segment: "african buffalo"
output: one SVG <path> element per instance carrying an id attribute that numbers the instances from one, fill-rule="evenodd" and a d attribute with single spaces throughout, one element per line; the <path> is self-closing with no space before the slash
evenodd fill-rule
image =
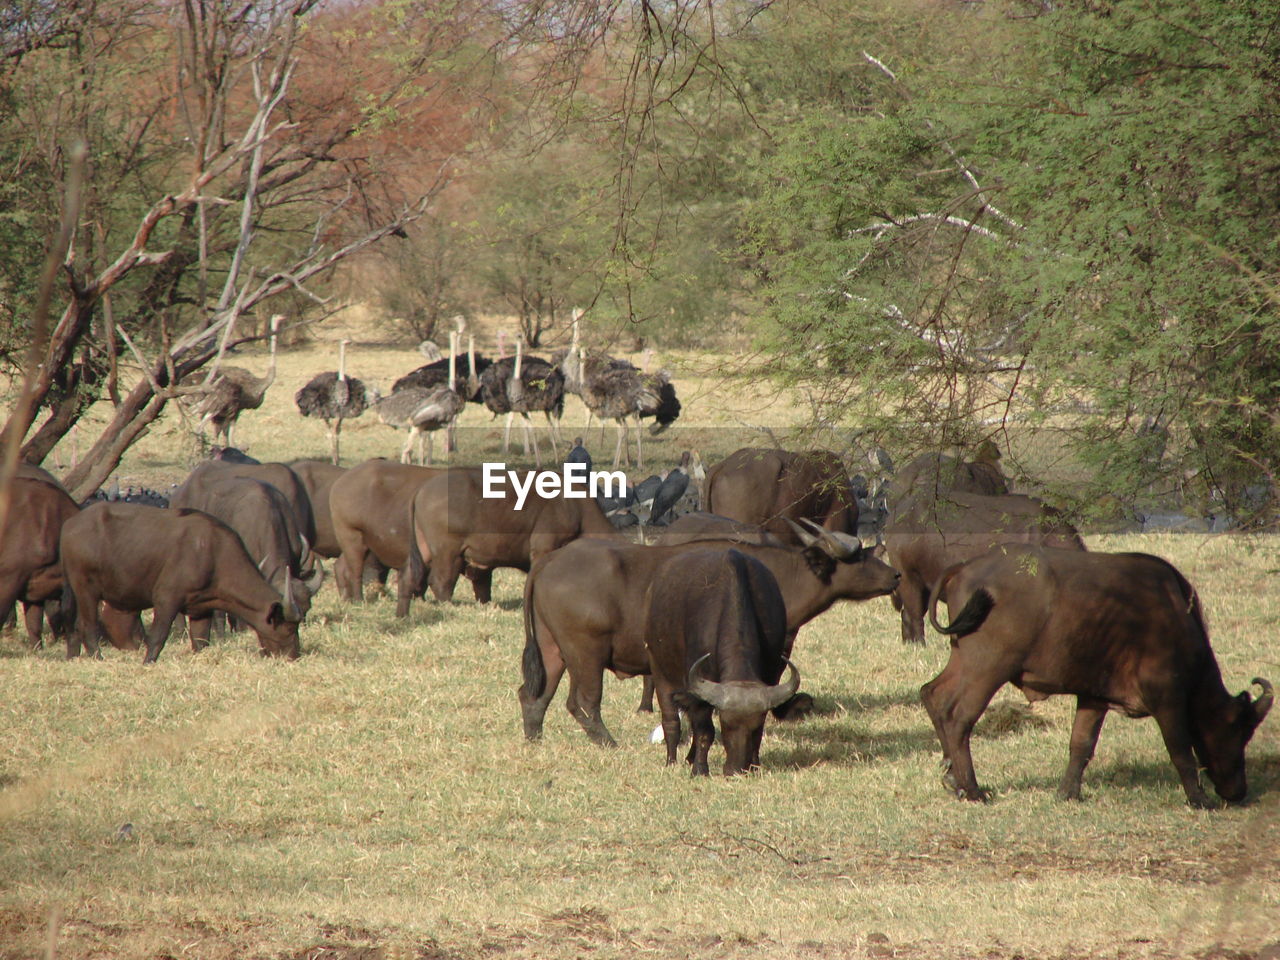
<path id="1" fill-rule="evenodd" d="M 238 535 L 222 522 L 198 511 L 166 509 L 130 504 L 96 503 L 67 520 L 62 528 L 61 551 L 67 586 L 63 599 L 72 601 L 76 609 L 76 630 L 67 640 L 68 659 L 79 655 L 82 643 L 94 655 L 98 650 L 96 611 L 101 600 L 125 612 L 154 608 L 153 624 L 147 636 L 144 663 L 156 662 L 175 618 L 184 613 L 194 621 L 207 620 L 215 610 L 223 610 L 248 623 L 257 633 L 263 655 L 299 656 L 298 621 L 288 616 L 281 595 L 266 581 Z M 193 630 L 193 650 L 200 647 Z"/>
<path id="2" fill-rule="evenodd" d="M 736 520 L 763 526 L 786 542 L 799 543 L 785 520 L 812 519 L 826 529 L 853 535 L 857 534 L 858 506 L 844 466 L 833 452 L 819 450 L 799 453 L 770 448 L 741 448 L 707 472 L 703 509 Z"/>
<path id="3" fill-rule="evenodd" d="M 524 607 L 526 641 L 523 656 L 523 684 L 519 692 L 526 738 L 540 738 L 545 712 L 567 667 L 570 674 L 570 691 L 566 706 L 596 744 L 615 744 L 600 718 L 602 675 L 607 668 L 623 678 L 650 673 L 649 661 L 644 639 L 644 593 L 663 566 L 686 551 L 710 548 L 703 542 L 671 547 L 647 547 L 620 540 L 580 538 L 536 561 L 526 581 Z M 798 628 L 830 607 L 838 599 L 864 600 L 889 593 L 897 584 L 898 574 L 848 535 L 818 529 L 803 549 L 735 543 L 721 545 L 760 560 L 775 577 L 785 602 L 788 655 Z"/>
<path id="4" fill-rule="evenodd" d="M 988 496 L 951 491 L 935 498 L 930 491 L 902 502 L 884 530 L 884 540 L 890 562 L 903 576 L 896 595 L 900 605 L 902 642 L 924 644 L 924 619 L 929 589 L 940 574 L 948 567 L 983 554 L 998 544 L 1029 543 L 1081 550 L 1086 549 L 1075 528 L 1052 509 L 1035 498 L 1023 495 Z"/>
<path id="5" fill-rule="evenodd" d="M 298 531 L 291 504 L 275 485 L 247 477 L 231 475 L 224 470 L 194 472 L 171 497 L 171 509 L 199 510 L 221 521 L 238 534 L 265 579 L 282 597 L 286 613 L 291 620 L 300 621 L 309 610 L 312 596 L 320 589 L 324 574 L 316 567 L 309 543 Z M 201 618 L 191 624 L 192 638 L 203 644 L 208 640 L 209 618 Z"/>
<path id="6" fill-rule="evenodd" d="M 502 497 L 482 497 L 484 483 L 481 469 L 456 468 L 423 484 L 414 496 L 411 513 L 414 535 L 406 573 L 402 573 L 397 615 L 407 615 L 411 596 L 422 594 L 428 581 L 434 597 L 441 602 L 451 599 L 458 576 L 466 570 L 480 603 L 490 600 L 492 570 L 501 566 L 527 571 L 539 557 L 583 535 L 614 539 L 618 535 L 594 499 L 541 495 L 532 487 L 518 509 L 517 498 L 510 485 L 502 484 Z"/>
<path id="7" fill-rule="evenodd" d="M 944 572 L 930 598 L 930 617 L 935 627 L 951 638 L 951 657 L 940 675 L 922 687 L 922 698 L 940 739 L 948 769 L 945 783 L 965 800 L 986 799 L 976 781 L 969 745 L 971 730 L 996 691 L 1007 682 L 1018 686 L 1031 701 L 1057 694 L 1075 695 L 1077 702 L 1067 768 L 1058 790 L 1061 798 L 1078 800 L 1083 772 L 1091 757 L 1108 709 L 1155 718 L 1190 805 L 1202 808 L 1215 806 L 1199 784 L 1198 763 L 1203 764 L 1219 796 L 1234 803 L 1246 797 L 1245 746 L 1273 703 L 1271 683 L 1255 678 L 1263 694 L 1254 702 L 1246 691 L 1233 698 L 1225 688 L 1210 643 L 1198 595 L 1182 574 L 1164 559 L 1139 553 L 1103 554 L 1012 544 Z M 944 597 L 953 618 L 949 626 L 938 625 L 935 603 Z"/>
<path id="8" fill-rule="evenodd" d="M 367 557 L 371 554 L 385 567 L 400 570 L 406 566 L 412 530 L 409 513 L 414 494 L 424 482 L 443 473 L 443 468 L 420 467 L 381 459 L 373 459 L 351 468 L 333 482 L 329 496 L 329 509 L 340 554 L 334 571 L 341 597 L 350 600 L 363 600 L 362 575 Z"/>
<path id="9" fill-rule="evenodd" d="M 679 710 L 687 712 L 693 732 L 688 759 L 694 775 L 708 775 L 708 754 L 715 737 L 711 713 L 718 711 L 726 758 L 723 773 L 731 775 L 757 768 L 766 714 L 791 699 L 799 688 L 800 675 L 792 665 L 788 682 L 778 683 L 784 667 L 787 626 L 785 607 L 776 579 L 762 562 L 735 549 L 686 550 L 660 567 L 645 593 L 646 621 L 644 631 L 659 702 L 668 764 L 675 764 L 681 729 Z"/>

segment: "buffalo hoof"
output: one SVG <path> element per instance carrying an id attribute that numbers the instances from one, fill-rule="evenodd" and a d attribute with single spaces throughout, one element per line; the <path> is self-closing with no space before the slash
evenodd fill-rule
<path id="1" fill-rule="evenodd" d="M 1070 786 L 1060 786 L 1056 793 L 1057 799 L 1066 802 L 1078 802 L 1082 801 L 1081 789 L 1078 784 Z"/>
<path id="2" fill-rule="evenodd" d="M 1216 801 L 1203 792 L 1189 795 L 1187 801 L 1188 805 L 1194 809 L 1209 810 L 1215 810 L 1220 808 L 1221 804 Z"/>

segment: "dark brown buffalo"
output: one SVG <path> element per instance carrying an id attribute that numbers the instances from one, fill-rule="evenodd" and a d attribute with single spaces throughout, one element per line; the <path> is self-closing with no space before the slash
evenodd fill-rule
<path id="1" fill-rule="evenodd" d="M 857 534 L 858 512 L 857 501 L 843 464 L 835 454 L 828 451 L 793 452 L 766 448 L 742 448 L 709 470 L 705 483 L 705 511 L 732 519 L 762 526 L 786 542 L 798 543 L 786 521 L 812 520 L 826 529 L 852 535 Z"/>
<path id="2" fill-rule="evenodd" d="M 484 498 L 482 471 L 475 468 L 456 468 L 423 484 L 414 496 L 412 508 L 414 538 L 407 575 L 402 573 L 398 615 L 407 615 L 411 596 L 420 595 L 428 583 L 437 601 L 451 600 L 457 579 L 465 570 L 472 581 L 479 602 L 490 600 L 492 570 L 501 567 L 527 570 L 540 557 L 583 535 L 615 539 L 619 535 L 593 498 L 545 497 L 530 489 L 521 509 L 516 509 L 517 499 L 509 484 L 502 485 L 502 498 Z"/>
<path id="3" fill-rule="evenodd" d="M 278 489 L 290 504 L 298 531 L 311 544 L 316 543 L 316 522 L 310 499 L 302 482 L 290 467 L 282 463 L 243 463 L 219 460 L 209 460 L 201 463 L 193 470 L 189 480 L 203 474 L 244 477 L 270 484 Z"/>
<path id="4" fill-rule="evenodd" d="M 199 510 L 221 521 L 237 533 L 268 583 L 281 595 L 287 618 L 299 622 L 310 609 L 312 596 L 318 591 L 323 580 L 323 571 L 316 568 L 310 546 L 297 528 L 291 503 L 274 485 L 244 476 L 229 475 L 225 470 L 203 471 L 198 470 L 172 495 L 170 505 L 174 509 Z M 207 643 L 209 619 L 194 621 L 191 627 L 193 640 Z"/>
<path id="5" fill-rule="evenodd" d="M 524 608 L 526 641 L 523 657 L 523 684 L 519 692 L 526 738 L 540 738 L 547 708 L 566 669 L 570 672 L 570 690 L 566 706 L 594 742 L 604 745 L 615 744 L 600 718 L 603 670 L 610 669 L 622 678 L 650 673 L 644 635 L 644 593 L 665 564 L 689 550 L 708 549 L 707 542 L 671 547 L 648 547 L 619 540 L 581 538 L 541 558 L 532 567 L 526 583 Z M 804 549 L 724 543 L 722 549 L 735 549 L 762 562 L 775 577 L 785 602 L 788 653 L 800 626 L 822 613 L 838 599 L 864 600 L 889 593 L 897 584 L 898 574 L 850 536 L 823 530 Z"/>
<path id="6" fill-rule="evenodd" d="M 411 537 L 410 509 L 414 495 L 424 482 L 443 473 L 443 468 L 420 467 L 381 459 L 374 459 L 351 468 L 330 487 L 329 508 L 340 553 L 335 569 L 335 577 L 341 597 L 350 600 L 363 600 L 362 575 L 367 557 L 371 554 L 385 567 L 402 570 L 406 565 Z"/>
<path id="7" fill-rule="evenodd" d="M 894 504 L 914 495 L 935 498 L 952 491 L 992 496 L 1010 494 L 1008 483 L 999 465 L 1000 451 L 991 441 L 984 441 L 977 449 L 974 460 L 966 461 L 941 453 L 924 453 L 909 462 L 893 477 L 892 486 Z"/>
<path id="8" fill-rule="evenodd" d="M 930 587 L 945 569 L 983 554 L 998 544 L 1032 543 L 1081 550 L 1086 549 L 1075 528 L 1052 509 L 1035 498 L 1023 495 L 988 496 L 951 491 L 935 499 L 931 493 L 903 501 L 883 532 L 890 563 L 901 573 L 902 581 L 897 592 L 901 614 L 902 642 L 924 644 L 924 619 Z"/>
<path id="9" fill-rule="evenodd" d="M 679 709 L 686 711 L 692 728 L 692 742 L 688 757 L 694 775 L 708 775 L 708 755 L 715 738 L 713 711 L 720 714 L 721 737 L 726 751 L 725 776 L 757 769 L 766 714 L 791 699 L 799 688 L 800 675 L 792 665 L 788 682 L 778 683 L 784 668 L 787 631 L 785 605 L 775 577 L 762 562 L 735 549 L 702 549 L 687 550 L 660 567 L 651 581 L 645 597 L 646 621 L 644 631 L 661 712 L 668 765 L 675 763 L 681 731 Z"/>
<path id="10" fill-rule="evenodd" d="M 77 610 L 75 631 L 67 640 L 67 657 L 79 656 L 82 644 L 94 655 L 98 650 L 96 610 L 102 600 L 125 612 L 154 608 L 154 619 L 146 641 L 145 663 L 156 662 L 175 618 L 184 613 L 195 622 L 209 619 L 215 610 L 222 610 L 248 623 L 257 633 L 263 655 L 299 656 L 298 622 L 287 617 L 281 595 L 265 580 L 237 534 L 223 523 L 201 512 L 105 502 L 90 506 L 65 522 L 60 540 L 64 571 Z M 200 649 L 193 630 L 193 649 Z"/>
<path id="11" fill-rule="evenodd" d="M 944 573 L 929 604 L 933 625 L 951 637 L 951 656 L 942 674 L 922 687 L 922 698 L 937 731 L 949 769 L 944 782 L 962 799 L 986 799 L 977 783 L 969 747 L 970 732 L 996 691 L 1007 682 L 1019 687 L 1031 701 L 1062 693 L 1078 698 L 1068 765 L 1058 790 L 1061 798 L 1079 799 L 1081 781 L 1109 708 L 1133 717 L 1154 716 L 1191 806 L 1205 808 L 1215 805 L 1201 787 L 1197 770 L 1203 764 L 1217 793 L 1226 801 L 1239 802 L 1247 795 L 1244 748 L 1273 703 L 1271 683 L 1255 678 L 1263 694 L 1254 702 L 1246 691 L 1233 698 L 1226 690 L 1210 644 L 1198 595 L 1181 573 L 1164 559 L 1143 554 L 1101 554 L 1034 546 L 1008 546 Z M 942 596 L 953 615 L 950 626 L 939 626 L 935 607 Z"/>

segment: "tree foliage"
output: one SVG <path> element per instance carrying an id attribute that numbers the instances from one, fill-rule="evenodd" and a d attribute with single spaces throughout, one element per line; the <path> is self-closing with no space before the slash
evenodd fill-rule
<path id="1" fill-rule="evenodd" d="M 912 432 L 919 443 L 964 443 L 1024 421 L 1061 430 L 1102 487 L 1134 497 L 1154 482 L 1176 487 L 1217 509 L 1247 514 L 1275 495 L 1280 388 L 1276 360 L 1276 260 L 1280 212 L 1272 149 L 1280 130 L 1277 49 L 1280 5 L 1140 4 L 1065 4 L 1027 16 L 1027 5 L 964 5 L 926 17 L 913 50 L 901 48 L 899 19 L 850 44 L 863 55 L 857 98 L 820 96 L 780 127 L 777 150 L 761 159 L 750 221 L 752 247 L 767 274 L 767 330 L 790 382 L 810 388 L 829 418 L 854 420 L 885 436 Z"/>

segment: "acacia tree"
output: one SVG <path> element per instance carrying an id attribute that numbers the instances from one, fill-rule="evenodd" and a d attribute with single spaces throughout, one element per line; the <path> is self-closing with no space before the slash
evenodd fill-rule
<path id="1" fill-rule="evenodd" d="M 911 25 L 913 46 L 898 44 L 903 22 L 885 14 L 846 45 L 851 81 L 837 97 L 819 96 L 777 128 L 779 148 L 761 159 L 751 216 L 753 252 L 761 271 L 774 368 L 814 395 L 823 416 L 922 444 L 971 441 L 1018 423 L 1052 428 L 1092 470 L 1091 483 L 1070 477 L 1071 492 L 1088 501 L 1104 490 L 1132 499 L 1159 480 L 1242 515 L 1274 501 L 1278 442 L 1275 343 L 1278 334 L 1274 278 L 1279 207 L 1268 147 L 1277 136 L 1276 4 L 1260 4 L 1226 19 L 1188 3 L 1121 7 L 985 5 L 935 9 Z"/>

